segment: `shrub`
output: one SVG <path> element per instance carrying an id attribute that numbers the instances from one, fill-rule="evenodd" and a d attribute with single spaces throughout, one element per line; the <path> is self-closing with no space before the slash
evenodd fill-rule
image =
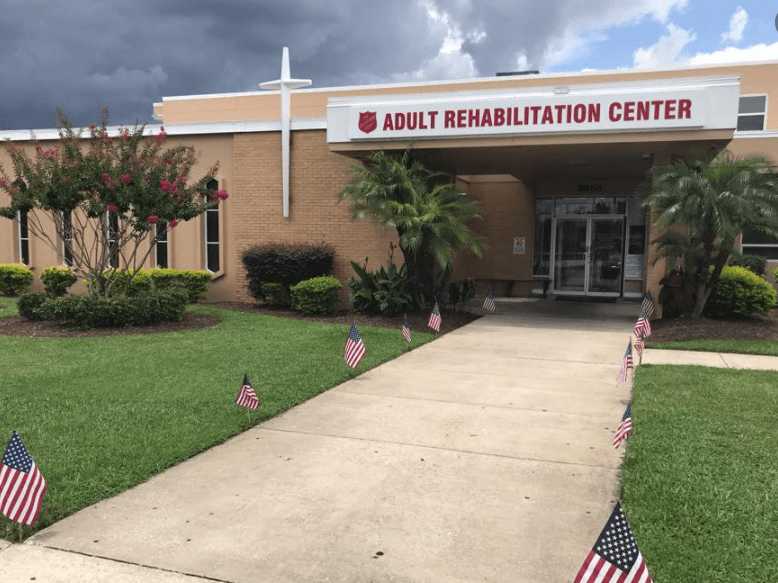
<path id="1" fill-rule="evenodd" d="M 17 301 L 17 306 L 19 314 L 22 317 L 29 320 L 39 320 L 43 319 L 39 310 L 48 298 L 47 294 L 39 292 L 32 292 L 21 295 Z"/>
<path id="2" fill-rule="evenodd" d="M 181 288 L 171 287 L 170 289 L 150 291 L 131 296 L 122 296 L 105 297 L 92 295 L 84 296 L 67 295 L 60 297 L 50 297 L 43 294 L 25 294 L 24 299 L 24 312 L 20 301 L 20 313 L 29 319 L 55 321 L 62 324 L 84 328 L 102 328 L 123 327 L 133 325 L 140 326 L 172 321 L 180 321 L 183 317 L 189 297 L 187 290 Z"/>
<path id="3" fill-rule="evenodd" d="M 304 280 L 319 276 L 331 274 L 333 267 L 334 251 L 331 246 L 324 244 L 286 244 L 272 243 L 252 247 L 243 252 L 242 261 L 247 273 L 248 287 L 251 294 L 258 300 L 264 300 L 263 284 L 272 283 L 278 283 L 288 287 Z"/>
<path id="4" fill-rule="evenodd" d="M 41 279 L 47 294 L 53 297 L 59 297 L 65 295 L 67 291 L 77 280 L 77 276 L 67 267 L 52 266 L 44 269 L 41 275 Z"/>
<path id="5" fill-rule="evenodd" d="M 451 282 L 448 287 L 448 300 L 451 305 L 455 307 L 459 304 L 466 304 L 475 297 L 475 282 L 471 279 L 468 278 L 463 280 Z"/>
<path id="6" fill-rule="evenodd" d="M 154 289 L 161 290 L 173 288 L 182 288 L 187 291 L 190 303 L 194 303 L 203 296 L 212 277 L 210 272 L 203 270 L 189 270 L 165 268 L 139 269 L 130 280 L 128 272 L 121 270 L 110 270 L 106 272 L 106 277 L 113 282 L 111 290 L 111 296 L 122 295 L 135 296 L 140 294 L 147 293 Z"/>
<path id="7" fill-rule="evenodd" d="M 342 287 L 340 281 L 331 276 L 318 276 L 298 283 L 290 288 L 292 305 L 293 309 L 298 310 L 305 314 L 312 315 L 332 314 L 336 311 L 338 300 L 338 292 Z"/>
<path id="8" fill-rule="evenodd" d="M 155 268 L 147 271 L 155 288 L 159 290 L 169 289 L 175 287 L 183 288 L 187 291 L 189 302 L 193 303 L 201 299 L 207 290 L 208 284 L 211 280 L 212 274 L 205 270 L 189 270 L 166 268 Z"/>
<path id="9" fill-rule="evenodd" d="M 290 304 L 290 296 L 289 289 L 285 285 L 278 283 L 263 283 L 261 286 L 262 296 L 265 304 L 274 307 L 288 307 Z"/>
<path id="10" fill-rule="evenodd" d="M 757 314 L 764 314 L 776 305 L 776 290 L 763 278 L 744 267 L 728 266 L 722 270 L 720 281 L 711 295 L 706 306 L 706 314 L 715 317 L 747 317 Z"/>
<path id="11" fill-rule="evenodd" d="M 29 267 L 22 264 L 0 264 L 0 295 L 7 296 L 17 296 L 28 290 L 32 283 L 33 279 L 33 274 Z"/>
<path id="12" fill-rule="evenodd" d="M 730 265 L 744 267 L 756 274 L 760 276 L 764 276 L 766 272 L 767 261 L 765 257 L 754 255 L 746 255 L 734 256 L 730 261 Z"/>
<path id="13" fill-rule="evenodd" d="M 352 268 L 358 277 L 350 279 L 349 284 L 353 306 L 356 310 L 369 313 L 378 313 L 392 315 L 402 313 L 414 308 L 415 304 L 411 292 L 405 265 L 398 269 L 391 260 L 387 268 L 382 266 L 373 272 L 369 271 L 355 262 L 351 262 Z"/>

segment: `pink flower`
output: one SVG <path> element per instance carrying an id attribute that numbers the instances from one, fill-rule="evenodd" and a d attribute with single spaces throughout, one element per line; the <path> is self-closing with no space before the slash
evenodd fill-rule
<path id="1" fill-rule="evenodd" d="M 118 212 L 119 208 L 115 203 L 108 203 L 106 206 L 106 210 L 110 213 L 114 213 Z"/>
<path id="2" fill-rule="evenodd" d="M 164 126 L 161 126 L 160 130 L 155 139 L 158 144 L 161 144 L 166 139 L 167 135 Z"/>
<path id="3" fill-rule="evenodd" d="M 105 172 L 101 174 L 101 180 L 105 186 L 109 188 L 113 188 L 113 182 L 112 178 L 109 174 Z"/>
<path id="4" fill-rule="evenodd" d="M 3 189 L 7 188 L 8 183 L 7 182 L 5 179 L 0 179 L 0 188 L 4 188 Z"/>
<path id="5" fill-rule="evenodd" d="M 159 221 L 159 217 L 156 215 L 154 215 L 153 214 L 146 217 L 146 221 L 150 224 L 155 224 Z"/>
<path id="6" fill-rule="evenodd" d="M 128 173 L 127 175 L 126 173 L 121 175 L 120 179 L 123 184 L 127 185 L 131 183 L 132 182 L 132 178 Z"/>
<path id="7" fill-rule="evenodd" d="M 216 192 L 216 197 L 220 200 L 226 200 L 229 196 L 229 195 L 226 190 L 221 189 Z"/>
<path id="8" fill-rule="evenodd" d="M 172 218 L 168 223 L 169 228 L 172 229 L 176 227 L 178 223 L 178 221 L 176 218 Z"/>
<path id="9" fill-rule="evenodd" d="M 171 192 L 172 185 L 170 181 L 166 179 L 162 179 L 161 181 L 160 179 L 160 187 L 163 192 Z"/>

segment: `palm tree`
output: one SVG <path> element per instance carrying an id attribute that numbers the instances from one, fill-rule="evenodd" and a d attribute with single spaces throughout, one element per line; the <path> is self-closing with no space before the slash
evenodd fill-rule
<path id="1" fill-rule="evenodd" d="M 444 284 L 457 253 L 464 250 L 480 256 L 482 249 L 481 242 L 469 226 L 473 220 L 480 218 L 478 203 L 466 194 L 455 189 L 448 175 L 428 170 L 407 151 L 400 155 L 393 155 L 378 150 L 363 163 L 355 167 L 352 182 L 341 192 L 341 198 L 349 201 L 354 217 L 369 217 L 381 224 L 396 229 L 400 248 L 403 254 L 411 287 L 416 293 L 416 301 L 422 305 L 434 297 Z"/>
<path id="2" fill-rule="evenodd" d="M 773 236 L 778 236 L 778 180 L 769 162 L 763 157 L 738 158 L 726 151 L 709 160 L 681 161 L 653 168 L 650 179 L 650 191 L 645 204 L 655 214 L 657 226 L 668 231 L 655 240 L 659 255 L 683 262 L 688 283 L 693 286 L 694 303 L 691 315 L 695 318 L 700 318 L 711 293 L 718 283 L 721 272 L 733 253 L 737 239 L 745 227 Z"/>

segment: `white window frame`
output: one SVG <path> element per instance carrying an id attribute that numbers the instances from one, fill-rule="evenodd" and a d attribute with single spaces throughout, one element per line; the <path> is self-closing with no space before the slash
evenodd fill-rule
<path id="1" fill-rule="evenodd" d="M 769 97 L 767 93 L 752 93 L 750 94 L 741 94 L 739 98 L 738 107 L 738 112 L 736 122 L 739 121 L 740 117 L 746 117 L 750 116 L 763 115 L 763 124 L 761 130 L 738 130 L 736 125 L 736 131 L 745 133 L 749 133 L 765 131 L 767 127 L 769 104 L 768 105 Z M 740 113 L 739 110 L 740 99 L 745 98 L 746 97 L 764 97 L 764 109 L 762 112 Z"/>
<path id="2" fill-rule="evenodd" d="M 72 245 L 73 237 L 73 230 L 72 211 L 66 215 L 64 210 L 62 213 L 63 226 L 62 249 L 62 261 L 64 266 L 72 267 L 74 262 L 73 259 L 73 249 Z M 70 237 L 69 239 L 65 237 L 65 224 L 69 222 L 70 228 Z M 67 256 L 67 249 L 70 248 L 70 253 L 71 257 L 69 262 Z M 67 244 L 69 240 L 70 245 Z"/>
<path id="3" fill-rule="evenodd" d="M 19 262 L 28 266 L 32 265 L 31 254 L 30 236 L 29 229 L 29 211 L 26 211 L 27 215 L 27 237 L 22 237 L 22 211 L 18 210 L 17 213 L 17 247 Z M 27 243 L 27 262 L 24 261 L 24 255 L 22 249 L 24 241 Z"/>
<path id="4" fill-rule="evenodd" d="M 167 222 L 159 222 L 155 225 L 154 240 L 154 265 L 158 268 L 171 268 L 170 239 L 170 235 L 171 233 Z M 159 265 L 159 256 L 158 252 L 160 243 L 158 239 L 160 226 L 164 226 L 165 238 L 164 242 L 166 250 L 166 264 L 164 267 Z"/>
<path id="5" fill-rule="evenodd" d="M 223 247 L 224 232 L 222 219 L 223 213 L 221 212 L 224 201 L 220 201 L 217 197 L 214 208 L 207 208 L 202 217 L 203 233 L 203 266 L 206 271 L 216 274 L 220 274 L 224 271 L 223 258 Z M 216 243 L 209 243 L 208 238 L 208 213 L 216 212 L 219 231 L 219 237 Z M 215 271 L 211 270 L 208 264 L 208 254 L 209 246 L 216 246 L 218 251 L 219 263 L 219 268 Z M 212 178 L 217 182 L 216 191 L 221 188 L 221 181 L 216 177 Z"/>

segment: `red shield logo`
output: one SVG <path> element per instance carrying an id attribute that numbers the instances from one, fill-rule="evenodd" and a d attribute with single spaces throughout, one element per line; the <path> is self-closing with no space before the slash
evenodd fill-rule
<path id="1" fill-rule="evenodd" d="M 367 111 L 359 113 L 359 121 L 358 126 L 360 130 L 364 133 L 370 133 L 376 129 L 377 123 L 376 112 L 372 111 Z"/>

